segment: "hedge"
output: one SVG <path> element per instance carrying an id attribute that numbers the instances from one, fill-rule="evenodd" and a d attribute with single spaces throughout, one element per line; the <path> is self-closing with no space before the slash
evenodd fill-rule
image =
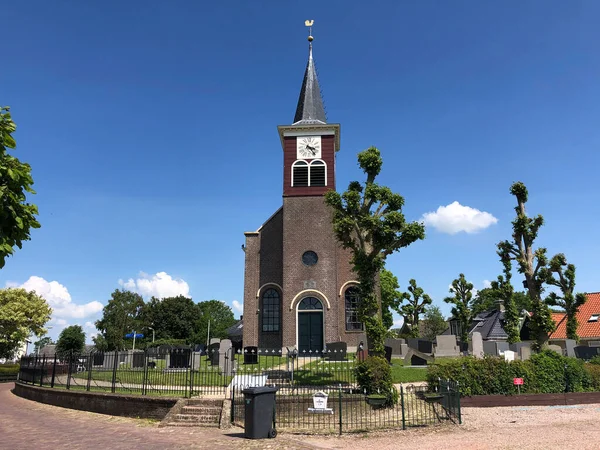
<path id="1" fill-rule="evenodd" d="M 513 378 L 524 378 L 524 383 L 520 388 L 520 393 L 551 393 L 591 391 L 600 390 L 600 366 L 584 362 L 576 358 L 564 357 L 553 351 L 546 350 L 532 356 L 529 360 L 507 362 L 503 358 L 487 356 L 482 359 L 477 359 L 473 357 L 465 357 L 446 362 L 442 365 L 430 365 L 428 369 L 427 380 L 431 387 L 437 387 L 440 379 L 452 379 L 459 382 L 461 394 L 470 396 L 475 395 L 516 394 L 519 390 L 513 383 Z"/>

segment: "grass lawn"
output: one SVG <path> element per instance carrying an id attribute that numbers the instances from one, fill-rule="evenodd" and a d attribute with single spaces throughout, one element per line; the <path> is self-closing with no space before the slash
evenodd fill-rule
<path id="1" fill-rule="evenodd" d="M 403 359 L 392 359 L 392 378 L 394 383 L 405 383 L 426 381 L 427 367 L 422 368 L 406 367 L 405 368 Z"/>

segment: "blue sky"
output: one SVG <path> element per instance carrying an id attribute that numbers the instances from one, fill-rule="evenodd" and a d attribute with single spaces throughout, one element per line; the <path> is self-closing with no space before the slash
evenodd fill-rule
<path id="1" fill-rule="evenodd" d="M 537 242 L 552 253 L 563 252 L 577 267 L 579 291 L 599 291 L 597 254 L 600 243 L 597 169 L 600 165 L 600 52 L 599 3 L 594 1 L 423 2 L 393 1 L 349 2 L 195 2 L 122 1 L 86 2 L 58 1 L 13 2 L 2 7 L 4 41 L 0 104 L 10 105 L 17 128 L 18 157 L 32 165 L 41 226 L 0 272 L 0 285 L 24 285 L 44 292 L 56 309 L 50 336 L 56 336 L 65 324 L 91 324 L 116 287 L 128 286 L 144 294 L 188 293 L 197 301 L 215 298 L 236 306 L 243 301 L 243 232 L 257 229 L 282 203 L 282 153 L 275 126 L 292 122 L 307 55 L 305 19 L 314 19 L 314 51 L 329 121 L 342 124 L 341 150 L 337 158 L 338 190 L 362 176 L 356 164 L 356 153 L 373 144 L 381 149 L 385 164 L 379 181 L 405 196 L 407 219 L 420 220 L 427 212 L 438 212 L 427 231 L 427 239 L 389 258 L 388 267 L 398 276 L 403 290 L 414 277 L 446 312 L 450 310 L 442 301 L 452 280 L 462 271 L 480 289 L 501 272 L 494 244 L 509 237 L 514 204 L 508 190 L 512 181 L 523 180 L 530 190 L 529 213 L 545 215 L 546 223 Z"/>

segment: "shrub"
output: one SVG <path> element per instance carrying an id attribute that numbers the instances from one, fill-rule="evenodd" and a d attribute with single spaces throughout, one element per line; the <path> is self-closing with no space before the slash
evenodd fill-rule
<path id="1" fill-rule="evenodd" d="M 600 373 L 588 368 L 581 360 L 562 356 L 555 352 L 547 350 L 534 355 L 528 361 L 519 361 L 507 362 L 503 358 L 486 356 L 482 360 L 471 357 L 458 358 L 443 365 L 431 365 L 428 369 L 427 380 L 431 388 L 436 388 L 439 384 L 438 378 L 457 380 L 462 395 L 476 395 L 517 394 L 517 388 L 513 383 L 513 378 L 524 378 L 524 385 L 519 389 L 523 393 L 542 393 L 579 392 L 594 389 L 594 383 L 600 380 L 594 381 L 594 374 Z"/>
<path id="2" fill-rule="evenodd" d="M 390 367 L 388 362 L 384 358 L 373 356 L 365 359 L 365 361 L 358 363 L 355 369 L 355 373 L 358 384 L 362 391 L 368 395 L 375 394 L 385 395 L 387 399 L 385 406 L 391 406 L 398 402 L 398 393 L 393 385 Z"/>
<path id="3" fill-rule="evenodd" d="M 600 364 L 595 364 L 589 363 L 584 365 L 584 368 L 588 375 L 589 376 L 590 388 L 595 391 L 600 391 Z"/>
<path id="4" fill-rule="evenodd" d="M 599 365 L 600 367 L 600 355 L 597 355 L 590 359 L 589 363 L 595 365 Z"/>

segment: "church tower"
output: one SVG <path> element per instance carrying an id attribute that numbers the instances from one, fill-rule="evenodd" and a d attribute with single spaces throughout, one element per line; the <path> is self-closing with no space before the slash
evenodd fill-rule
<path id="1" fill-rule="evenodd" d="M 277 126 L 283 151 L 283 206 L 256 231 L 246 233 L 246 256 L 244 302 L 244 346 L 256 346 L 260 348 L 283 348 L 296 347 L 300 353 L 320 353 L 327 343 L 345 341 L 351 351 L 364 337 L 363 326 L 357 321 L 357 302 L 356 278 L 351 269 L 349 251 L 342 249 L 333 232 L 331 208 L 325 204 L 324 196 L 327 191 L 335 188 L 335 167 L 336 153 L 340 147 L 340 125 L 327 121 L 313 56 L 312 35 L 309 35 L 308 57 L 295 114 L 292 124 Z"/>

